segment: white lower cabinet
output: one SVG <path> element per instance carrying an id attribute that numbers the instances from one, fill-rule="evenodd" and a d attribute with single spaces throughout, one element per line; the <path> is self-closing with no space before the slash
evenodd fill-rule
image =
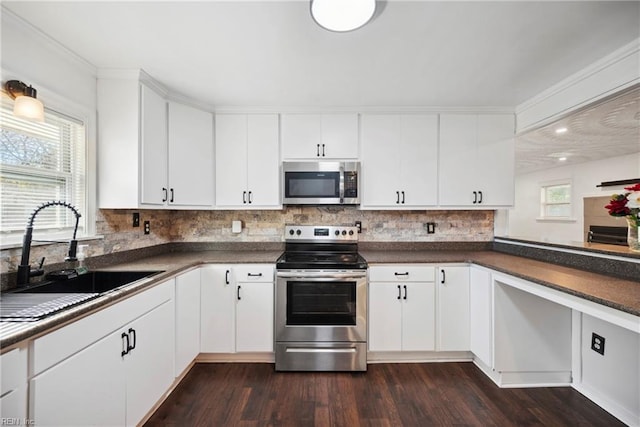
<path id="1" fill-rule="evenodd" d="M 176 278 L 175 292 L 175 377 L 180 376 L 200 352 L 200 268 L 190 271 L 181 275 Z"/>
<path id="2" fill-rule="evenodd" d="M 200 350 L 204 353 L 267 352 L 273 352 L 274 316 L 273 312 L 274 298 L 274 266 L 265 264 L 240 264 L 236 265 L 209 265 L 202 268 L 201 273 L 201 331 Z"/>
<path id="3" fill-rule="evenodd" d="M 470 271 L 469 304 L 470 350 L 474 354 L 475 358 L 480 360 L 490 370 L 493 366 L 493 327 L 492 323 L 493 315 L 493 295 L 491 277 L 491 272 L 481 267 L 471 266 Z"/>
<path id="4" fill-rule="evenodd" d="M 136 425 L 171 386 L 174 379 L 173 371 L 174 361 L 174 281 L 170 280 L 153 288 L 44 336 L 33 341 L 33 377 L 30 382 L 29 399 L 29 417 L 42 426 L 55 425 Z"/>
<path id="5" fill-rule="evenodd" d="M 25 420 L 27 417 L 27 346 L 21 346 L 5 353 L 0 356 L 0 378 L 1 382 L 0 395 L 0 418 L 3 420 Z M 8 425 L 8 421 L 2 423 Z"/>
<path id="6" fill-rule="evenodd" d="M 465 265 L 461 266 L 452 266 L 438 266 L 436 278 L 437 288 L 437 351 L 469 351 L 469 267 Z"/>
<path id="7" fill-rule="evenodd" d="M 415 265 L 386 265 L 384 266 L 371 266 L 369 270 L 369 332 L 368 339 L 369 351 L 375 352 L 392 351 L 431 351 L 435 349 L 435 298 L 434 267 Z"/>

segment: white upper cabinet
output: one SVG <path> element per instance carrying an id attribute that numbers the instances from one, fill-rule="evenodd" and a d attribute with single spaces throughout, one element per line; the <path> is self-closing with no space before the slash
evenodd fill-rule
<path id="1" fill-rule="evenodd" d="M 140 139 L 141 147 L 141 185 L 140 200 L 141 204 L 162 205 L 166 202 L 168 197 L 167 182 L 167 104 L 164 98 L 145 85 L 141 85 L 140 101 L 141 105 L 140 109 L 141 121 L 140 125 L 141 131 Z"/>
<path id="2" fill-rule="evenodd" d="M 361 130 L 363 191 L 362 206 L 366 208 L 392 208 L 396 209 L 432 206 L 437 205 L 438 159 L 438 117 L 434 114 L 363 114 L 361 120 Z"/>
<path id="3" fill-rule="evenodd" d="M 488 207 L 513 206 L 514 194 L 514 114 L 441 114 L 440 119 L 439 173 L 439 206 Z"/>
<path id="4" fill-rule="evenodd" d="M 98 116 L 98 208 L 213 208 L 213 122 L 211 114 L 188 106 L 167 102 L 159 85 L 143 72 L 101 71 L 97 82 Z"/>
<path id="5" fill-rule="evenodd" d="M 278 131 L 278 116 L 274 114 L 217 114 L 215 132 L 216 144 L 216 160 L 215 164 L 216 184 L 216 206 L 226 208 L 281 208 L 280 191 L 280 177 Z"/>
<path id="6" fill-rule="evenodd" d="M 152 205 L 162 205 L 165 194 L 161 189 L 167 185 L 166 118 L 166 103 L 160 94 L 142 81 L 142 75 L 138 73 L 128 73 L 124 75 L 106 73 L 97 80 L 98 137 L 97 152 L 98 174 L 98 208 L 137 208 L 142 203 Z"/>
<path id="7" fill-rule="evenodd" d="M 283 156 L 284 160 L 301 159 L 358 159 L 358 117 L 357 113 L 347 113 L 343 114 L 281 114 Z"/>
<path id="8" fill-rule="evenodd" d="M 213 115 L 208 112 L 169 101 L 168 114 L 168 204 L 173 207 L 188 206 L 212 207 L 214 203 L 214 172 Z"/>

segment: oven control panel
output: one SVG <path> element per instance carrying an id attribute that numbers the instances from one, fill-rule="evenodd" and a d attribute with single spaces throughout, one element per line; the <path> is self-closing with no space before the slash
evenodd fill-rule
<path id="1" fill-rule="evenodd" d="M 299 225 L 285 225 L 285 241 L 338 241 L 357 242 L 358 238 L 358 227 L 354 226 L 321 226 Z"/>

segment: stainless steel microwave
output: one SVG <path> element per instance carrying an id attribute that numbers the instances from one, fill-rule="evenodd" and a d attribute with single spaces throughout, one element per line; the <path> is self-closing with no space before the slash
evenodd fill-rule
<path id="1" fill-rule="evenodd" d="M 360 162 L 320 161 L 283 162 L 283 205 L 356 205 L 360 203 L 359 179 L 360 169 Z"/>

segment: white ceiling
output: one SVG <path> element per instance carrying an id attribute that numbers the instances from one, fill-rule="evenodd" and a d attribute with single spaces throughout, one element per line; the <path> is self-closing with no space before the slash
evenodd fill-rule
<path id="1" fill-rule="evenodd" d="M 346 33 L 334 33 L 319 28 L 309 16 L 309 1 L 143 1 L 39 2 L 2 0 L 3 5 L 98 68 L 141 68 L 171 90 L 212 108 L 241 107 L 287 108 L 394 107 L 514 107 L 640 36 L 640 1 L 535 1 L 459 2 L 377 0 L 378 10 L 372 21 L 361 29 Z"/>

